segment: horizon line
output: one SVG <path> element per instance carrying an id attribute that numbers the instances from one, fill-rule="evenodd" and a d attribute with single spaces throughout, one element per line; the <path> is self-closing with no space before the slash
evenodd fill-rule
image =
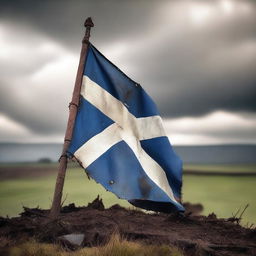
<path id="1" fill-rule="evenodd" d="M 218 143 L 200 144 L 175 144 L 171 143 L 171 145 L 175 147 L 178 146 L 186 147 L 199 146 L 235 146 L 256 146 L 256 143 L 254 142 L 250 143 Z M 0 145 L 7 144 L 27 145 L 44 145 L 48 144 L 53 145 L 59 144 L 57 145 L 63 145 L 63 143 L 61 142 L 16 142 L 4 141 L 0 141 Z"/>

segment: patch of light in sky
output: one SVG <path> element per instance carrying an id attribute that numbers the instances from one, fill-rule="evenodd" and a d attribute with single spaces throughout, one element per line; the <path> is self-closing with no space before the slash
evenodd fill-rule
<path id="1" fill-rule="evenodd" d="M 166 132 L 172 143 L 181 145 L 198 144 L 207 144 L 230 143 L 256 143 L 256 138 L 254 141 L 246 136 L 248 132 L 252 133 L 255 129 L 256 125 L 256 114 L 245 115 L 241 115 L 241 113 L 234 113 L 223 111 L 216 111 L 207 115 L 199 117 L 186 117 L 171 119 L 164 119 L 164 125 Z M 230 136 L 226 136 L 227 131 L 229 130 Z M 224 133 L 225 137 L 224 139 L 222 135 Z"/>
<path id="2" fill-rule="evenodd" d="M 245 1 L 225 0 L 219 0 L 221 1 L 217 1 L 205 2 L 201 1 L 190 2 L 190 7 L 188 10 L 188 15 L 189 15 L 192 22 L 192 24 L 199 26 L 205 25 L 211 21 L 213 21 L 218 22 L 218 18 L 219 19 L 235 15 L 245 15 L 250 13 L 252 9 L 250 8 L 252 7 L 249 3 Z"/>
<path id="3" fill-rule="evenodd" d="M 230 0 L 222 0 L 221 2 L 220 0 L 220 5 L 222 9 L 225 13 L 230 14 L 234 11 L 234 2 Z"/>
<path id="4" fill-rule="evenodd" d="M 5 132 L 9 134 L 22 135 L 28 135 L 29 133 L 29 129 L 16 121 L 1 113 L 0 114 L 0 124 L 1 124 L 0 128 L 1 134 L 4 134 Z"/>
<path id="5" fill-rule="evenodd" d="M 190 9 L 189 11 L 192 22 L 199 25 L 205 23 L 206 21 L 210 16 L 212 12 L 212 9 L 210 5 L 206 4 L 193 4 Z"/>

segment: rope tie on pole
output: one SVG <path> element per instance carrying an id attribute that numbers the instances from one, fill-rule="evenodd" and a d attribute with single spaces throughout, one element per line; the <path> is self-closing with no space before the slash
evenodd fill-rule
<path id="1" fill-rule="evenodd" d="M 66 153 L 64 154 L 63 154 L 59 157 L 58 162 L 62 161 L 61 160 L 61 158 L 65 157 L 67 161 L 67 159 L 68 157 Z"/>
<path id="2" fill-rule="evenodd" d="M 75 106 L 78 110 L 78 108 L 80 106 L 77 106 L 79 105 L 73 102 L 70 102 L 68 107 L 70 110 L 71 105 Z"/>

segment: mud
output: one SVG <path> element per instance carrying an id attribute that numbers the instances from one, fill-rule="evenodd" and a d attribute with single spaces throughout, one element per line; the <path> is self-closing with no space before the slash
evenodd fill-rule
<path id="1" fill-rule="evenodd" d="M 49 210 L 44 210 L 36 208 L 33 209 L 25 208 L 20 217 L 10 218 L 0 218 L 0 247 L 4 248 L 32 238 L 42 242 L 56 243 L 62 235 L 77 233 L 86 235 L 81 246 L 99 246 L 108 242 L 111 234 L 116 233 L 129 240 L 149 244 L 165 244 L 177 246 L 183 250 L 186 255 L 231 255 L 256 255 L 256 229 L 245 228 L 239 225 L 239 219 L 232 218 L 228 219 L 218 219 L 213 213 L 207 217 L 198 215 L 202 209 L 201 204 L 197 205 L 185 204 L 186 212 L 184 215 L 174 214 L 152 213 L 148 213 L 135 209 L 128 209 L 115 205 L 107 209 L 103 205 L 102 200 L 98 197 L 86 207 L 77 207 L 73 204 L 63 207 L 59 218 L 55 220 L 48 219 Z M 1 244 L 1 238 L 9 238 L 9 244 Z M 69 249 L 77 249 L 73 247 Z"/>

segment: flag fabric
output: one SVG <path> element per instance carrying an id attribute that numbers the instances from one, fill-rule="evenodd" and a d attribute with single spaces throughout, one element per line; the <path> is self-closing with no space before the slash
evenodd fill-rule
<path id="1" fill-rule="evenodd" d="M 128 200 L 131 204 L 145 209 L 164 212 L 179 211 L 185 211 L 180 202 L 182 181 L 182 162 L 173 150 L 163 128 L 162 121 L 155 104 L 142 87 L 127 76 L 99 52 L 91 43 L 88 48 L 81 90 L 81 97 L 72 137 L 68 151 L 69 155 L 75 157 L 90 176 L 120 198 Z"/>

